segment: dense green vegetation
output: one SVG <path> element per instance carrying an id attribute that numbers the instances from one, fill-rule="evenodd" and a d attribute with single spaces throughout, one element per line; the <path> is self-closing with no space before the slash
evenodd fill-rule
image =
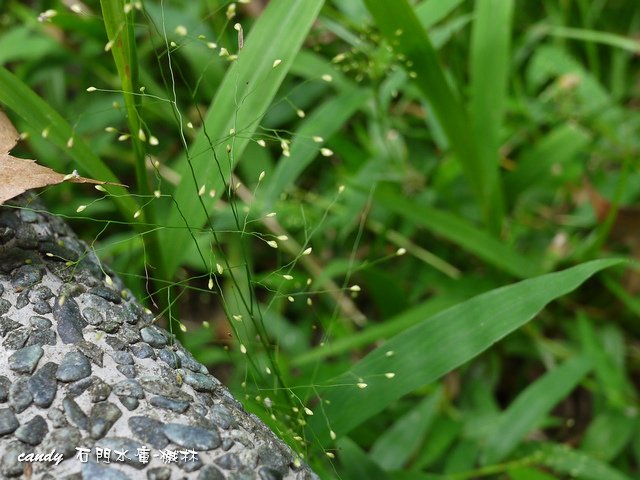
<path id="1" fill-rule="evenodd" d="M 517 480 L 637 478 L 640 468 L 640 433 L 637 403 L 639 290 L 633 256 L 639 254 L 640 212 L 634 205 L 640 193 L 638 168 L 640 5 L 632 1 L 398 0 L 279 0 L 230 3 L 222 0 L 169 0 L 78 2 L 0 0 L 0 103 L 26 138 L 13 153 L 56 169 L 128 185 L 93 188 L 63 184 L 41 192 L 51 212 L 64 217 L 195 355 L 303 456 L 323 478 L 364 479 L 508 478 Z"/>

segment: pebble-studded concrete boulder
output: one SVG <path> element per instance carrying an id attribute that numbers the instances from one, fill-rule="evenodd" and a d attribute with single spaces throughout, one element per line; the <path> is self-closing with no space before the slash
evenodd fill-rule
<path id="1" fill-rule="evenodd" d="M 15 204 L 25 205 L 24 196 L 11 206 L 0 207 L 0 477 L 40 480 L 81 479 L 119 480 L 124 479 L 174 480 L 183 479 L 213 480 L 224 479 L 317 479 L 305 464 L 255 416 L 247 413 L 223 385 L 162 329 L 153 324 L 153 315 L 142 307 L 114 274 L 107 269 L 61 219 L 40 211 L 39 203 L 16 209 Z"/>

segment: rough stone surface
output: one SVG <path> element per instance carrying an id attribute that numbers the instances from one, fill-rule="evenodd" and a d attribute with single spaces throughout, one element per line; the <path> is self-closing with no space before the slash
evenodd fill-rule
<path id="1" fill-rule="evenodd" d="M 309 480 L 318 478 L 254 415 L 249 415 L 229 391 L 167 332 L 153 323 L 153 315 L 144 309 L 109 268 L 99 263 L 92 250 L 78 240 L 62 220 L 44 212 L 36 201 L 27 208 L 16 208 L 24 198 L 15 200 L 13 208 L 0 207 L 0 478 L 29 478 L 33 480 L 134 479 L 164 480 L 279 479 Z M 53 450 L 64 457 L 60 462 L 20 462 L 20 454 L 47 454 Z M 110 464 L 98 460 L 98 454 L 105 455 L 110 452 Z M 86 449 L 86 463 L 79 460 L 79 449 Z M 77 262 L 71 269 L 61 258 Z M 114 281 L 106 284 L 104 272 Z"/>

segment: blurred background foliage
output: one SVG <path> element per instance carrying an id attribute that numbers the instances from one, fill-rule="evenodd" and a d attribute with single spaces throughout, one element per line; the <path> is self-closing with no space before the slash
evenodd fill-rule
<path id="1" fill-rule="evenodd" d="M 0 99 L 25 139 L 13 153 L 57 169 L 125 183 L 129 190 L 107 188 L 108 194 L 68 184 L 41 192 L 50 210 L 65 218 L 177 337 L 254 411 L 298 450 L 323 478 L 368 479 L 501 478 L 535 480 L 558 478 L 637 479 L 640 461 L 636 381 L 640 370 L 638 274 L 634 266 L 604 270 L 574 293 L 543 309 L 609 263 L 583 263 L 608 256 L 640 256 L 640 173 L 637 167 L 640 118 L 640 3 L 621 0 L 393 0 L 279 0 L 230 3 L 222 0 L 110 1 L 0 1 Z M 384 357 L 397 358 L 395 371 L 381 366 Z M 560 275 L 551 272 L 582 264 Z"/>

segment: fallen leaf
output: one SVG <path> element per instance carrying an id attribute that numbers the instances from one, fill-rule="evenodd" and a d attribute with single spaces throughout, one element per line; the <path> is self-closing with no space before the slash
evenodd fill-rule
<path id="1" fill-rule="evenodd" d="M 6 201 L 30 189 L 58 184 L 66 181 L 77 183 L 106 184 L 107 182 L 82 177 L 76 174 L 67 175 L 56 172 L 50 168 L 39 165 L 33 160 L 17 158 L 9 154 L 10 150 L 14 148 L 19 138 L 18 132 L 4 112 L 0 111 L 0 205 Z"/>

